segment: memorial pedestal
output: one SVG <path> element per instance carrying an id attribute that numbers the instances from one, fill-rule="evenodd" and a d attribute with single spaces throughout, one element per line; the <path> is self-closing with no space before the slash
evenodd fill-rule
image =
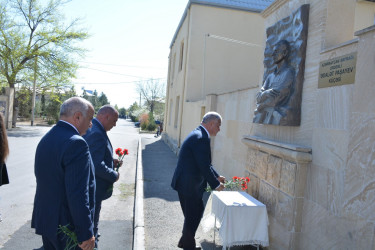
<path id="1" fill-rule="evenodd" d="M 290 144 L 267 140 L 254 136 L 245 136 L 241 141 L 248 146 L 248 158 L 247 169 L 251 180 L 249 184 L 249 193 L 258 200 L 266 205 L 271 226 L 270 227 L 270 246 L 277 246 L 288 249 L 298 249 L 298 240 L 301 230 L 304 195 L 306 181 L 307 171 L 312 159 L 311 148 Z M 286 236 L 288 240 L 284 240 Z"/>

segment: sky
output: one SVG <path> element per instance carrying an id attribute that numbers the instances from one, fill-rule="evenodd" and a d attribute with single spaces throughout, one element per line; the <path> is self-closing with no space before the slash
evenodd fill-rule
<path id="1" fill-rule="evenodd" d="M 96 90 L 100 95 L 103 91 L 112 105 L 116 105 L 120 108 L 127 108 L 136 101 L 139 103 L 139 95 L 136 91 L 136 82 L 153 78 L 166 81 L 168 70 L 169 47 L 187 4 L 189 0 L 73 0 L 64 6 L 62 10 L 67 21 L 73 18 L 83 18 L 81 26 L 86 28 L 92 36 L 79 45 L 89 50 L 84 59 L 80 59 L 80 68 L 77 73 L 77 78 L 73 80 L 77 94 L 82 95 L 82 87 L 88 90 Z"/>

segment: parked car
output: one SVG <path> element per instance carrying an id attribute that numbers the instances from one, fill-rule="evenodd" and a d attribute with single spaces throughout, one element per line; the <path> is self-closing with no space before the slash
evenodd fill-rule
<path id="1" fill-rule="evenodd" d="M 134 123 L 135 127 L 140 127 L 140 122 L 136 122 Z"/>

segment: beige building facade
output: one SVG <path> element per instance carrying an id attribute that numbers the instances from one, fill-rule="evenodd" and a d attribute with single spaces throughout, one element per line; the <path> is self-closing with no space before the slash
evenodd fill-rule
<path id="1" fill-rule="evenodd" d="M 276 0 L 262 11 L 236 9 L 217 6 L 189 3 L 171 45 L 164 130 L 163 138 L 176 153 L 187 134 L 199 124 L 203 114 L 209 111 L 218 111 L 223 117 L 221 132 L 212 140 L 213 164 L 219 172 L 229 178 L 235 175 L 250 176 L 251 180 L 248 192 L 267 206 L 269 222 L 270 249 L 375 249 L 375 97 L 375 25 L 375 5 L 374 1 L 354 0 Z M 289 16 L 304 4 L 309 4 L 309 21 L 301 111 L 301 125 L 293 127 L 257 124 L 252 122 L 256 102 L 255 97 L 262 84 L 264 68 L 263 57 L 266 37 L 265 30 L 282 19 Z"/>

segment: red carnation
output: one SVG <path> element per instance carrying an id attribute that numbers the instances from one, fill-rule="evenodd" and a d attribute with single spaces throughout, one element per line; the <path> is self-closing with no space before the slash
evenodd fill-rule
<path id="1" fill-rule="evenodd" d="M 121 148 L 117 148 L 115 151 L 115 152 L 118 156 L 122 156 L 123 152 Z"/>
<path id="2" fill-rule="evenodd" d="M 115 152 L 118 156 L 118 163 L 119 161 L 118 166 L 117 164 L 114 168 L 117 172 L 122 163 L 122 161 L 125 155 L 128 155 L 128 149 L 124 149 L 122 150 L 121 148 L 117 148 L 115 151 Z"/>

